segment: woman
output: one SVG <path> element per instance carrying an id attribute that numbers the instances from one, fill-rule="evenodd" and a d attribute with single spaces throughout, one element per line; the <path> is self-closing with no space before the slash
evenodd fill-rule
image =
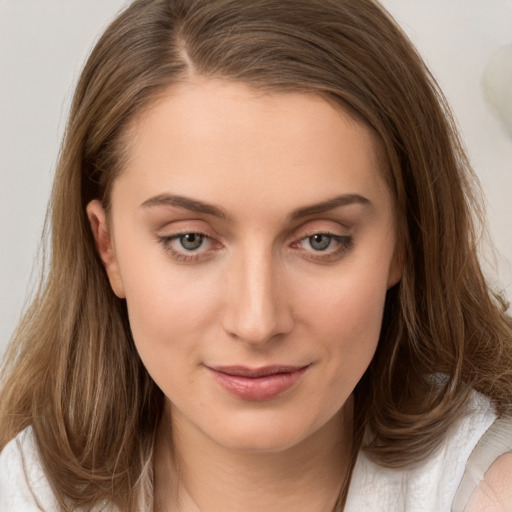
<path id="1" fill-rule="evenodd" d="M 414 49 L 387 14 L 373 1 L 254 0 L 136 0 L 113 22 L 93 50 L 77 87 L 51 201 L 51 262 L 38 296 L 15 335 L 2 373 L 1 409 L 0 503 L 4 510 L 153 510 L 157 511 L 344 510 L 504 510 L 512 504 L 510 422 L 512 327 L 501 302 L 489 293 L 476 256 L 472 175 L 441 95 Z M 475 468 L 483 477 L 473 481 Z"/>

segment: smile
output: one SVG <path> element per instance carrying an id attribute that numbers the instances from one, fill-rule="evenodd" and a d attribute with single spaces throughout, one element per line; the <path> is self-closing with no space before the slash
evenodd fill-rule
<path id="1" fill-rule="evenodd" d="M 213 367 L 207 367 L 212 373 L 216 381 L 223 388 L 231 394 L 244 400 L 253 401 L 266 401 L 277 397 L 295 385 L 309 367 L 309 365 L 300 367 L 296 366 L 271 366 L 253 369 L 239 366 Z"/>

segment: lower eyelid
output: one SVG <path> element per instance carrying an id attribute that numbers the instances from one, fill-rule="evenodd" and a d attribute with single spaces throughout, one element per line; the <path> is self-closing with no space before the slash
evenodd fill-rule
<path id="1" fill-rule="evenodd" d="M 193 231 L 189 230 L 169 235 L 157 235 L 158 242 L 162 245 L 164 250 L 170 255 L 170 257 L 181 263 L 190 263 L 199 262 L 204 259 L 208 259 L 214 251 L 220 248 L 220 244 L 215 239 L 204 233 L 199 231 Z M 173 246 L 174 242 L 186 234 L 195 234 L 203 236 L 208 246 L 203 249 L 202 246 L 196 250 L 188 251 L 184 248 L 181 251 Z M 217 243 L 218 247 L 215 246 Z"/>
<path id="2" fill-rule="evenodd" d="M 313 249 L 303 249 L 306 257 L 309 259 L 319 261 L 327 261 L 330 259 L 336 259 L 352 249 L 354 244 L 354 240 L 352 236 L 326 233 L 314 233 L 317 234 L 323 234 L 331 237 L 337 242 L 337 246 L 332 249 L 327 249 L 324 251 L 316 251 Z M 309 235 L 300 239 L 300 242 L 308 238 L 315 235 Z"/>

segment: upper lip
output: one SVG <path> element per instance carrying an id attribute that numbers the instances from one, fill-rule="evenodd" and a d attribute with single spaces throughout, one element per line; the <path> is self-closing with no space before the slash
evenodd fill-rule
<path id="1" fill-rule="evenodd" d="M 284 373 L 290 373 L 305 369 L 308 365 L 299 366 L 281 365 L 272 365 L 263 367 L 253 368 L 241 366 L 210 366 L 209 368 L 214 371 L 222 373 L 227 375 L 251 378 L 255 378 Z"/>

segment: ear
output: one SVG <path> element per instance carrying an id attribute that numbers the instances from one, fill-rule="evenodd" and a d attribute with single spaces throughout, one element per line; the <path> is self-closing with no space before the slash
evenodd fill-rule
<path id="1" fill-rule="evenodd" d="M 395 285 L 401 280 L 403 271 L 403 258 L 402 251 L 395 250 L 389 269 L 387 287 L 389 289 Z"/>
<path id="2" fill-rule="evenodd" d="M 92 200 L 87 206 L 86 210 L 88 218 L 95 241 L 98 253 L 107 273 L 112 289 L 118 298 L 125 298 L 124 288 L 118 263 L 104 208 L 99 200 Z"/>

